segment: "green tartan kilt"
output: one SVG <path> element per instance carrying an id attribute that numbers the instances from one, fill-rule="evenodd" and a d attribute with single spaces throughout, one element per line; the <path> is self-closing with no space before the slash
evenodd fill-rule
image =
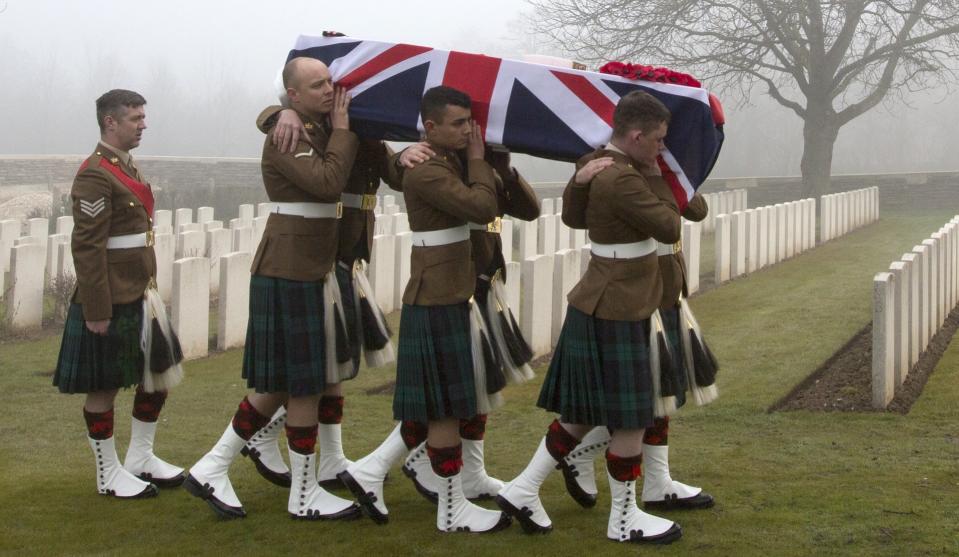
<path id="1" fill-rule="evenodd" d="M 141 382 L 144 364 L 144 357 L 140 345 L 140 341 L 143 313 L 143 304 L 140 300 L 125 304 L 112 305 L 112 315 L 106 335 L 97 335 L 87 329 L 81 304 L 71 302 L 65 325 L 53 383 L 63 393 L 86 393 L 130 387 Z"/>
<path id="2" fill-rule="evenodd" d="M 345 318 L 350 354 L 353 365 L 353 379 L 358 374 L 360 362 L 363 333 L 361 328 L 362 322 L 360 315 L 360 309 L 355 302 L 355 295 L 352 277 L 352 264 L 347 268 L 342 267 L 347 264 L 338 262 L 335 266 L 335 274 L 341 295 L 342 303 L 342 309 Z"/>
<path id="3" fill-rule="evenodd" d="M 649 320 L 637 321 L 618 321 L 595 318 L 569 305 L 558 343 L 542 387 L 537 405 L 551 412 L 560 414 L 562 421 L 567 423 L 606 426 L 612 429 L 640 429 L 653 425 L 654 416 L 648 342 L 649 334 Z"/>
<path id="4" fill-rule="evenodd" d="M 673 364 L 672 368 L 675 373 L 662 377 L 661 383 L 664 395 L 674 395 L 676 399 L 676 405 L 677 409 L 683 406 L 686 401 L 686 392 L 688 388 L 688 382 L 681 331 L 681 323 L 679 317 L 679 306 L 665 310 L 660 309 L 666 337 L 671 353 Z"/>
<path id="5" fill-rule="evenodd" d="M 467 419 L 476 415 L 477 409 L 470 331 L 470 311 L 468 301 L 458 304 L 438 306 L 403 305 L 398 340 L 397 375 L 393 406 L 394 419 L 425 422 L 447 418 Z"/>
<path id="6" fill-rule="evenodd" d="M 253 274 L 250 284 L 249 316 L 242 375 L 249 387 L 260 393 L 287 393 L 293 397 L 319 394 L 326 389 L 326 337 L 324 327 L 324 280 L 302 282 Z"/>

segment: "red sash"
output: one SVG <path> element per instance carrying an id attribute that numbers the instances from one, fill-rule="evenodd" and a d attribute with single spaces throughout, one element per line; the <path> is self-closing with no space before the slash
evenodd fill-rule
<path id="1" fill-rule="evenodd" d="M 152 217 L 154 208 L 155 200 L 149 186 L 136 180 L 125 173 L 118 166 L 111 163 L 104 158 L 100 158 L 99 166 L 112 174 L 132 193 L 139 199 L 144 206 L 149 216 Z M 87 167 L 89 163 L 89 158 L 82 163 L 79 170 L 81 171 Z"/>

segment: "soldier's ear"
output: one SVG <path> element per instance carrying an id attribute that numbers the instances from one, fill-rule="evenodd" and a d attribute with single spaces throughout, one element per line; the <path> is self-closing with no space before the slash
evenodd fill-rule
<path id="1" fill-rule="evenodd" d="M 432 120 L 426 120 L 423 122 L 424 128 L 427 134 L 428 133 L 432 132 L 435 128 L 436 127 L 436 123 Z"/>

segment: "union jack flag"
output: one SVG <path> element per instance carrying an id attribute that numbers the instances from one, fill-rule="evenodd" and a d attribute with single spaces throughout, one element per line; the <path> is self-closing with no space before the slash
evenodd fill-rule
<path id="1" fill-rule="evenodd" d="M 572 161 L 610 141 L 613 111 L 620 97 L 639 88 L 659 98 L 672 113 L 662 159 L 676 177 L 670 180 L 681 208 L 706 178 L 717 158 L 722 141 L 722 130 L 714 123 L 707 89 L 655 82 L 637 81 L 613 75 L 413 45 L 371 41 L 342 36 L 304 36 L 299 36 L 287 59 L 302 56 L 317 58 L 328 66 L 335 82 L 351 92 L 350 116 L 352 129 L 363 137 L 414 142 L 421 137 L 423 126 L 419 114 L 420 99 L 427 89 L 442 84 L 468 93 L 472 100 L 472 116 L 485 131 L 486 142 L 503 145 L 514 151 L 547 158 Z"/>

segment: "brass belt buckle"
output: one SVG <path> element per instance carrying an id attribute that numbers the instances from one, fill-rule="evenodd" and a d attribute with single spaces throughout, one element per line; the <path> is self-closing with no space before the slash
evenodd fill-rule
<path id="1" fill-rule="evenodd" d="M 155 244 L 155 234 L 154 230 L 151 229 L 146 232 L 146 247 L 153 247 Z"/>
<path id="2" fill-rule="evenodd" d="M 343 210 L 343 203 L 341 202 L 337 202 L 336 205 L 336 219 L 340 219 L 342 218 Z"/>
<path id="3" fill-rule="evenodd" d="M 366 194 L 362 196 L 361 206 L 361 210 L 373 210 L 376 206 L 377 200 L 376 195 Z"/>
<path id="4" fill-rule="evenodd" d="M 496 217 L 494 220 L 487 224 L 487 232 L 494 233 L 500 233 L 502 228 L 502 221 L 501 217 Z"/>
<path id="5" fill-rule="evenodd" d="M 682 250 L 682 239 L 674 244 L 673 245 L 673 253 L 676 254 L 680 253 Z"/>

